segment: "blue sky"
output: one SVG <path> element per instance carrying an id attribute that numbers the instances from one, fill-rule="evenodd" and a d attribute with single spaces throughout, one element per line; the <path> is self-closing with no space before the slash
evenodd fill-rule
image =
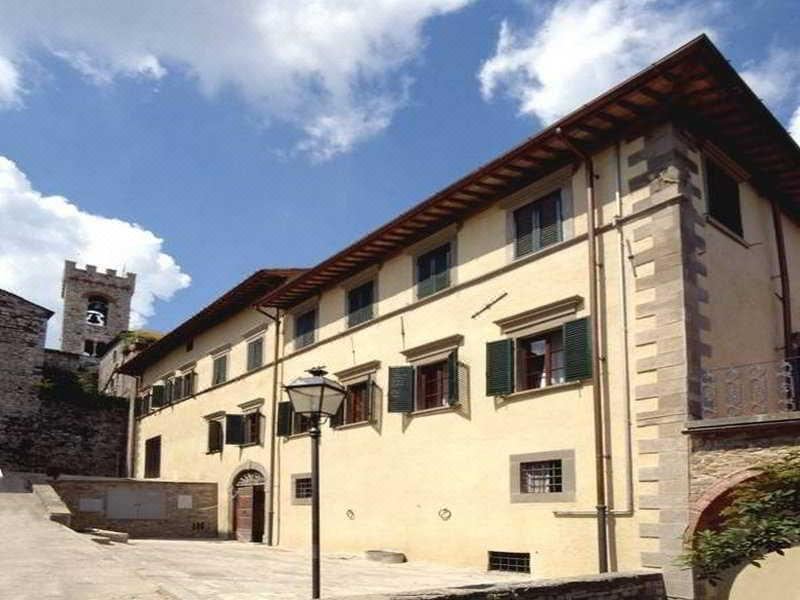
<path id="1" fill-rule="evenodd" d="M 274 0 L 227 3 L 173 0 L 167 13 L 158 1 L 88 3 L 66 14 L 60 2 L 0 3 L 0 286 L 58 310 L 61 261 L 66 258 L 140 272 L 135 325 L 168 330 L 257 268 L 312 265 L 701 32 L 706 31 L 785 124 L 800 130 L 800 71 L 800 4 L 788 1 L 702 3 L 606 0 L 515 1 L 511 0 L 368 0 L 293 2 Z M 60 315 L 51 320 L 50 345 L 57 345 Z"/>

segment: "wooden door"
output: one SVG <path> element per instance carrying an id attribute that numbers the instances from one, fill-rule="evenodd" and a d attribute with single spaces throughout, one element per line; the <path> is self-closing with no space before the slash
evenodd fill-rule
<path id="1" fill-rule="evenodd" d="M 234 502 L 235 520 L 235 533 L 237 541 L 243 541 L 248 542 L 252 541 L 253 489 L 253 486 L 235 487 L 235 498 Z"/>
<path id="2" fill-rule="evenodd" d="M 263 541 L 265 516 L 265 491 L 263 485 L 251 487 L 253 491 L 252 504 L 252 541 L 259 543 Z"/>

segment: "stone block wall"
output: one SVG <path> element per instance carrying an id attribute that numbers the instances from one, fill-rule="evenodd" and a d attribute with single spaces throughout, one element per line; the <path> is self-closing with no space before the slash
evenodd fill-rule
<path id="1" fill-rule="evenodd" d="M 83 353 L 85 339 L 108 343 L 119 333 L 128 329 L 131 299 L 135 288 L 135 274 L 129 273 L 124 276 L 119 276 L 114 269 L 108 269 L 105 273 L 99 272 L 94 265 L 86 265 L 86 269 L 78 269 L 74 261 L 65 261 L 62 293 L 64 300 L 64 306 L 62 340 L 62 350 L 79 354 Z M 89 297 L 93 295 L 101 296 L 108 301 L 108 313 L 105 326 L 90 325 L 85 321 Z"/>
<path id="2" fill-rule="evenodd" d="M 800 421 L 791 425 L 762 426 L 748 430 L 707 432 L 692 434 L 691 475 L 691 498 L 695 512 L 702 512 L 703 507 L 729 488 L 725 483 L 735 484 L 742 476 L 747 477 L 752 474 L 751 470 L 761 464 L 774 461 L 791 452 L 800 450 Z"/>
<path id="3" fill-rule="evenodd" d="M 474 585 L 457 588 L 438 589 L 421 591 L 357 596 L 349 596 L 351 600 L 513 600 L 666 600 L 666 594 L 662 575 L 657 573 L 615 573 L 615 574 L 535 581 L 502 585 Z"/>
<path id="4" fill-rule="evenodd" d="M 72 478 L 66 477 L 53 482 L 52 486 L 71 511 L 71 527 L 78 530 L 90 528 L 108 529 L 128 533 L 131 538 L 217 538 L 217 483 L 209 483 L 150 481 L 127 479 Z M 124 511 L 126 506 L 130 508 L 129 518 L 119 518 L 120 510 Z M 146 503 L 146 508 L 135 508 Z"/>
<path id="5" fill-rule="evenodd" d="M 11 431 L 14 421 L 25 415 L 38 410 L 39 406 L 38 392 L 42 377 L 42 367 L 44 359 L 44 346 L 47 322 L 52 312 L 11 293 L 0 289 L 0 468 L 19 471 L 24 466 L 16 459 L 33 440 L 27 435 L 16 437 Z"/>

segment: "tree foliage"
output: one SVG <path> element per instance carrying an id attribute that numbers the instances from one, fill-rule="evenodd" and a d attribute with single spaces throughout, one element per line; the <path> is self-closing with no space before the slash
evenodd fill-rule
<path id="1" fill-rule="evenodd" d="M 83 408 L 99 410 L 120 409 L 127 407 L 127 401 L 119 398 L 102 393 L 98 389 L 97 370 L 81 369 L 75 371 L 54 366 L 46 365 L 43 370 L 42 382 L 39 387 L 39 398 L 43 401 L 51 403 L 70 403 L 82 406 Z"/>
<path id="2" fill-rule="evenodd" d="M 691 546 L 682 557 L 683 564 L 693 568 L 700 579 L 716 584 L 727 569 L 749 563 L 759 567 L 766 555 L 773 552 L 782 555 L 784 550 L 800 544 L 800 452 L 793 452 L 775 461 L 758 467 L 761 474 L 731 490 L 731 503 L 721 511 L 721 523 L 717 528 L 697 531 L 691 541 Z"/>

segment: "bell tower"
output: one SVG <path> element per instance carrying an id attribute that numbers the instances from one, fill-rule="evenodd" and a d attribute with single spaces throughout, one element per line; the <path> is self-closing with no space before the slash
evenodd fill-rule
<path id="1" fill-rule="evenodd" d="M 114 269 L 107 269 L 103 274 L 93 265 L 86 265 L 85 269 L 79 269 L 74 261 L 66 260 L 65 264 L 62 289 L 63 306 L 62 351 L 96 357 L 100 356 L 104 353 L 108 343 L 121 332 L 128 329 L 129 323 L 131 298 L 134 292 L 136 275 L 132 272 L 120 277 Z"/>

